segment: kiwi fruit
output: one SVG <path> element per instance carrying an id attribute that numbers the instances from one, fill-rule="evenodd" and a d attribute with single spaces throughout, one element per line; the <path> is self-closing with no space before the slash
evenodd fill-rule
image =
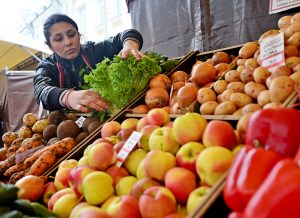
<path id="1" fill-rule="evenodd" d="M 43 132 L 43 138 L 47 141 L 57 136 L 57 130 L 58 126 L 54 124 L 50 124 L 46 126 Z"/>
<path id="2" fill-rule="evenodd" d="M 64 120 L 58 125 L 57 130 L 57 136 L 60 140 L 65 138 L 67 137 L 71 137 L 75 139 L 81 131 L 79 127 L 75 122 L 76 121 L 70 120 Z"/>
<path id="3" fill-rule="evenodd" d="M 56 111 L 52 111 L 48 116 L 48 124 L 54 124 L 58 126 L 62 121 L 67 120 L 67 116 L 66 115 L 63 111 L 58 110 Z"/>

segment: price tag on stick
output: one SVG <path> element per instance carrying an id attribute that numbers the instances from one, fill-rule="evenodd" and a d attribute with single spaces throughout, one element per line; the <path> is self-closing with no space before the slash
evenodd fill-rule
<path id="1" fill-rule="evenodd" d="M 122 147 L 120 151 L 119 151 L 117 155 L 117 159 L 116 166 L 119 167 L 121 166 L 130 153 L 138 142 L 142 136 L 142 133 L 135 131 L 130 135 L 130 136 Z"/>

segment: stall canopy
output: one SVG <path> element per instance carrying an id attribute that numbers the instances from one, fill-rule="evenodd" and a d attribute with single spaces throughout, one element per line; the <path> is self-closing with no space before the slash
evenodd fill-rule
<path id="1" fill-rule="evenodd" d="M 36 55 L 37 53 L 42 52 L 46 54 L 50 54 L 52 52 L 42 43 L 38 43 L 21 36 L 15 36 L 0 34 L 0 71 L 4 69 L 10 69 L 25 60 L 33 56 L 33 57 L 38 58 Z"/>

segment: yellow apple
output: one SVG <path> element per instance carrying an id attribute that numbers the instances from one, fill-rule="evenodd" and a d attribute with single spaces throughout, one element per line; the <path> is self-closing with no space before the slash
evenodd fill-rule
<path id="1" fill-rule="evenodd" d="M 207 186 L 200 186 L 192 191 L 188 197 L 187 204 L 186 204 L 187 209 L 187 213 L 190 214 L 196 209 L 197 209 L 205 197 L 209 192 L 211 189 L 211 187 Z"/>
<path id="2" fill-rule="evenodd" d="M 132 175 L 136 176 L 137 170 L 139 164 L 142 160 L 147 155 L 147 151 L 143 149 L 140 148 L 140 149 L 135 150 L 131 152 L 125 160 L 124 162 L 124 166 L 130 173 Z"/>
<path id="3" fill-rule="evenodd" d="M 55 175 L 54 181 L 55 185 L 58 190 L 64 189 L 68 187 L 69 187 L 69 175 L 72 169 L 73 168 L 62 168 L 58 170 L 57 171 Z"/>
<path id="4" fill-rule="evenodd" d="M 122 178 L 121 178 L 117 184 L 116 185 L 115 189 L 118 196 L 125 195 L 129 195 L 134 185 L 138 180 L 136 177 L 132 176 L 126 176 Z"/>
<path id="5" fill-rule="evenodd" d="M 70 194 L 74 194 L 74 192 L 72 188 L 66 188 L 61 190 L 60 190 L 53 194 L 50 198 L 48 202 L 48 206 L 47 204 L 49 210 L 53 210 L 53 207 L 57 200 L 63 196 L 63 195 Z"/>
<path id="6" fill-rule="evenodd" d="M 135 131 L 138 121 L 140 120 L 136 118 L 126 118 L 121 124 L 121 129 L 134 129 Z"/>
<path id="7" fill-rule="evenodd" d="M 72 210 L 78 203 L 78 197 L 74 194 L 65 194 L 56 201 L 53 207 L 53 212 L 59 216 L 59 217 L 64 218 L 69 218 L 70 215 Z"/>
<path id="8" fill-rule="evenodd" d="M 142 134 L 142 136 L 139 141 L 138 144 L 139 147 L 145 149 L 147 151 L 151 150 L 149 148 L 149 140 L 150 136 L 154 130 L 160 128 L 158 125 L 148 124 L 144 126 L 140 131 Z"/>
<path id="9" fill-rule="evenodd" d="M 64 168 L 73 168 L 77 166 L 78 162 L 76 159 L 69 159 L 67 160 L 63 160 L 59 165 L 58 170 Z"/>

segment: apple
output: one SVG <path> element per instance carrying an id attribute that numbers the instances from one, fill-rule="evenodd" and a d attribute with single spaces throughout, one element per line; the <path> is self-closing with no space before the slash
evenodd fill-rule
<path id="1" fill-rule="evenodd" d="M 82 183 L 83 191 L 84 196 L 87 202 L 92 205 L 97 205 L 102 203 L 107 199 L 113 195 L 114 191 L 113 185 L 113 181 L 112 177 L 108 174 L 104 172 L 98 171 L 97 171 L 89 173 L 87 176 L 85 176 Z"/>
<path id="2" fill-rule="evenodd" d="M 70 215 L 72 210 L 78 203 L 78 198 L 75 193 L 70 193 L 72 194 L 66 194 L 60 197 L 55 203 L 53 207 L 53 212 L 59 216 L 61 218 L 69 218 Z"/>
<path id="3" fill-rule="evenodd" d="M 118 196 L 125 195 L 129 195 L 134 185 L 138 180 L 136 177 L 132 176 L 124 176 L 126 177 L 121 178 L 117 184 L 116 185 L 115 189 L 116 193 Z"/>
<path id="4" fill-rule="evenodd" d="M 114 144 L 110 137 L 104 138 L 100 137 L 102 138 L 99 138 L 94 141 L 93 141 L 92 145 L 99 144 L 97 143 L 104 142 L 111 143 L 113 145 Z"/>
<path id="5" fill-rule="evenodd" d="M 131 129 L 136 130 L 137 122 L 138 124 L 139 119 L 135 118 L 126 118 L 126 119 L 122 121 L 121 125 L 121 129 Z"/>
<path id="6" fill-rule="evenodd" d="M 147 155 L 147 151 L 141 148 L 140 148 L 131 152 L 125 160 L 123 164 L 126 169 L 131 173 L 129 174 L 136 176 L 137 170 L 139 164 L 142 160 Z"/>
<path id="7" fill-rule="evenodd" d="M 77 212 L 81 209 L 87 206 L 92 206 L 86 202 L 81 202 L 77 204 L 72 210 L 70 214 L 70 218 L 74 218 L 77 217 Z"/>
<path id="8" fill-rule="evenodd" d="M 152 150 L 148 152 L 146 156 L 140 164 L 143 162 L 143 167 L 145 171 L 146 176 L 151 178 L 156 179 L 159 181 L 163 181 L 165 175 L 168 170 L 176 166 L 176 159 L 174 155 L 168 152 L 166 152 L 159 150 Z"/>
<path id="9" fill-rule="evenodd" d="M 196 169 L 197 173 L 201 180 L 201 184 L 203 185 L 207 185 L 211 186 L 215 184 L 222 175 L 227 171 L 231 164 L 234 156 L 232 152 L 228 149 L 224 147 L 218 146 L 211 146 L 213 147 L 208 147 L 203 150 L 198 156 L 198 157 L 196 161 Z"/>
<path id="10" fill-rule="evenodd" d="M 216 146 L 221 146 L 227 148 L 231 150 L 236 144 L 237 146 L 237 138 L 234 130 L 232 126 L 232 125 L 225 121 L 221 120 L 213 120 L 208 123 L 206 128 L 203 134 L 203 138 L 202 142 L 205 147 Z"/>
<path id="11" fill-rule="evenodd" d="M 149 148 L 149 140 L 150 136 L 154 130 L 159 129 L 157 128 L 161 128 L 157 125 L 149 124 L 147 125 L 145 125 L 140 131 L 142 134 L 142 136 L 139 141 L 138 144 L 139 147 L 145 149 L 147 151 L 151 150 Z"/>
<path id="12" fill-rule="evenodd" d="M 139 179 L 133 186 L 131 190 L 130 195 L 134 196 L 137 199 L 141 198 L 140 197 L 147 188 L 154 186 L 160 186 L 161 184 L 157 181 L 148 177 L 144 177 L 144 178 Z"/>
<path id="13" fill-rule="evenodd" d="M 133 128 L 124 128 L 120 130 L 116 135 L 118 139 L 122 141 L 126 141 L 131 135 L 135 129 Z"/>
<path id="14" fill-rule="evenodd" d="M 81 196 L 83 192 L 82 184 L 84 177 L 88 175 L 90 173 L 96 171 L 96 169 L 92 167 L 87 165 L 82 165 L 84 166 L 78 166 L 72 169 L 71 170 L 69 174 L 68 181 L 69 185 L 73 188 L 74 191 L 77 196 Z"/>
<path id="15" fill-rule="evenodd" d="M 211 189 L 211 187 L 207 186 L 200 186 L 192 191 L 188 197 L 187 203 L 186 204 L 187 212 L 188 216 L 190 214 L 201 205 L 201 203 L 204 199 Z"/>
<path id="16" fill-rule="evenodd" d="M 101 142 L 101 143 L 94 145 L 90 150 L 87 155 L 88 159 L 88 164 L 93 167 L 95 167 L 99 170 L 106 170 L 110 165 L 114 164 L 117 160 L 117 154 L 112 145 L 110 144 L 105 142 Z"/>
<path id="17" fill-rule="evenodd" d="M 175 197 L 178 203 L 185 204 L 186 204 L 189 195 L 196 187 L 197 186 L 196 181 L 196 177 L 194 173 L 187 169 L 179 167 L 175 167 L 169 170 L 168 170 L 166 174 L 164 179 L 165 185 L 169 190 L 171 190 Z"/>
<path id="18" fill-rule="evenodd" d="M 121 141 L 117 142 L 114 146 L 115 151 L 118 153 L 122 148 L 126 142 L 127 141 Z"/>
<path id="19" fill-rule="evenodd" d="M 36 201 L 42 195 L 44 187 L 44 180 L 37 176 L 33 175 L 27 175 L 19 179 L 15 184 L 15 186 L 19 188 L 18 192 L 17 193 L 18 198 L 22 199 L 26 199 L 32 201 Z"/>
<path id="20" fill-rule="evenodd" d="M 78 162 L 76 159 L 69 159 L 67 160 L 63 160 L 59 165 L 58 170 L 64 168 L 73 168 L 77 166 Z"/>
<path id="21" fill-rule="evenodd" d="M 49 210 L 53 210 L 53 207 L 57 200 L 61 197 L 66 194 L 73 194 L 74 192 L 72 188 L 67 188 L 60 190 L 53 194 L 49 200 L 47 205 Z"/>
<path id="22" fill-rule="evenodd" d="M 111 202 L 115 199 L 119 197 L 120 196 L 116 196 L 114 195 L 110 197 L 101 204 L 101 210 L 102 208 L 105 212 L 106 211 Z"/>
<path id="23" fill-rule="evenodd" d="M 141 129 L 145 126 L 149 124 L 147 120 L 147 117 L 145 116 L 141 118 L 140 118 L 136 125 L 136 131 L 141 131 Z"/>
<path id="24" fill-rule="evenodd" d="M 58 170 L 57 171 L 55 175 L 54 181 L 55 185 L 58 190 L 64 189 L 68 187 L 69 187 L 69 175 L 72 169 L 70 168 L 62 168 Z"/>
<path id="25" fill-rule="evenodd" d="M 121 128 L 121 124 L 119 122 L 115 121 L 109 121 L 105 123 L 104 123 L 101 129 L 101 134 L 102 138 L 110 137 L 111 136 L 115 135 L 119 132 Z"/>
<path id="26" fill-rule="evenodd" d="M 145 161 L 144 161 L 145 159 L 146 158 L 142 159 L 138 165 L 136 175 L 137 178 L 140 179 L 147 177 L 144 166 Z"/>
<path id="27" fill-rule="evenodd" d="M 176 206 L 176 200 L 173 194 L 168 188 L 161 186 L 152 186 L 144 191 L 144 193 L 140 196 L 139 203 L 139 207 L 141 214 L 143 218 L 154 218 L 152 217 L 162 218 L 170 214 L 178 212 L 177 211 Z"/>
<path id="28" fill-rule="evenodd" d="M 179 145 L 177 141 L 175 139 L 174 134 L 172 128 L 168 127 L 161 127 L 159 128 L 154 130 L 150 136 L 149 139 L 149 149 L 152 150 L 160 150 L 174 154 L 178 151 L 179 147 Z"/>
<path id="29" fill-rule="evenodd" d="M 178 166 L 185 168 L 195 173 L 196 173 L 196 161 L 199 154 L 205 147 L 199 142 L 187 142 L 179 148 L 178 152 L 176 154 L 176 161 Z"/>
<path id="30" fill-rule="evenodd" d="M 181 145 L 191 141 L 199 141 L 199 143 L 202 139 L 202 136 L 207 124 L 207 120 L 201 115 L 197 113 L 191 112 L 187 112 L 187 113 L 181 116 L 176 118 L 173 122 L 173 126 L 172 127 L 176 141 Z"/>
<path id="31" fill-rule="evenodd" d="M 147 120 L 149 124 L 153 124 L 155 125 L 162 126 L 170 121 L 170 114 L 165 110 L 161 108 L 154 108 L 150 110 L 149 110 L 147 114 L 146 115 Z"/>
<path id="32" fill-rule="evenodd" d="M 77 166 L 81 166 L 88 165 L 88 157 L 86 156 L 82 156 L 78 161 L 78 162 Z"/>
<path id="33" fill-rule="evenodd" d="M 102 209 L 98 207 L 94 206 L 85 206 L 81 208 L 76 212 L 74 218 L 114 218 L 108 214 Z"/>
<path id="34" fill-rule="evenodd" d="M 43 188 L 42 197 L 42 202 L 46 205 L 47 205 L 49 200 L 53 194 L 54 194 L 58 191 L 53 181 L 50 181 L 46 183 Z"/>
<path id="35" fill-rule="evenodd" d="M 167 127 L 171 127 L 172 129 L 173 125 L 173 121 L 170 121 L 162 126 Z"/>
<path id="36" fill-rule="evenodd" d="M 118 196 L 112 200 L 106 209 L 106 212 L 110 215 L 114 217 L 131 218 L 140 218 L 140 216 L 138 200 L 132 196 L 128 195 L 124 195 L 122 196 Z"/>
<path id="37" fill-rule="evenodd" d="M 105 172 L 109 174 L 112 177 L 113 181 L 113 186 L 114 186 L 118 183 L 120 179 L 126 176 L 129 176 L 129 173 L 126 168 L 122 167 L 119 167 L 115 165 L 113 165 L 109 167 Z"/>

